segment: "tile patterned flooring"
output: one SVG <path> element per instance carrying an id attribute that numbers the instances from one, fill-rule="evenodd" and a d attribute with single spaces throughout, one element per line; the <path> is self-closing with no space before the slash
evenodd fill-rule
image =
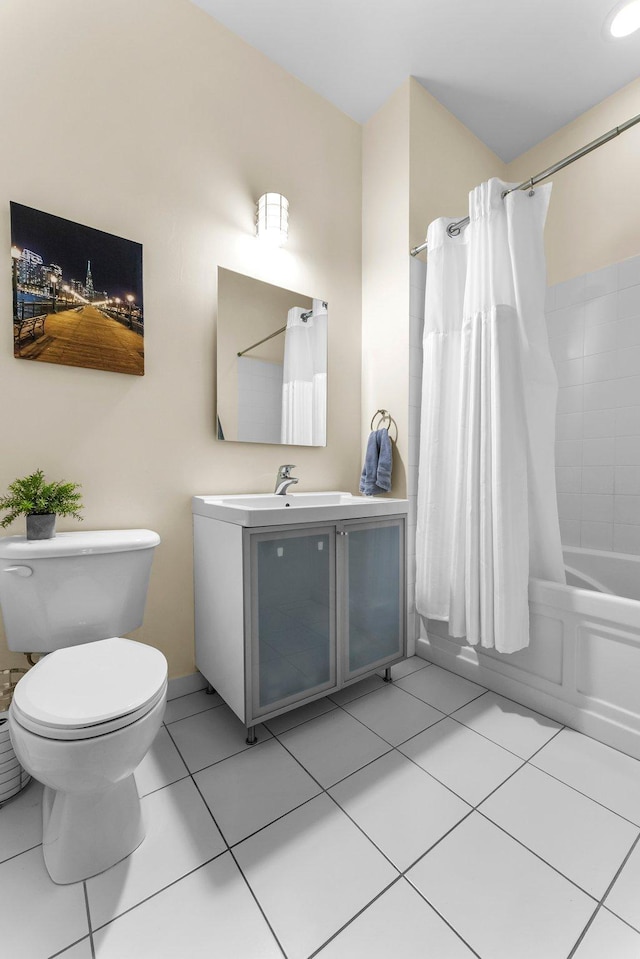
<path id="1" fill-rule="evenodd" d="M 416 657 L 394 667 L 391 687 L 377 676 L 260 726 L 257 746 L 246 746 L 244 728 L 220 700 L 201 691 L 169 702 L 160 735 L 136 775 L 147 825 L 146 841 L 130 858 L 84 883 L 56 887 L 46 875 L 41 854 L 40 787 L 36 782 L 0 810 L 0 952 L 9 959 L 201 959 L 309 959 L 575 959 L 639 959 L 640 948 L 640 762 Z"/>

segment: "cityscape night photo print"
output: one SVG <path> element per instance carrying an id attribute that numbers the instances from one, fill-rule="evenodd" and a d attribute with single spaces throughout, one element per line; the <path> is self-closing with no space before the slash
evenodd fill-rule
<path id="1" fill-rule="evenodd" d="M 144 331 L 142 265 L 142 245 L 11 201 L 11 242 L 14 354 L 17 358 L 138 375 L 144 375 Z"/>

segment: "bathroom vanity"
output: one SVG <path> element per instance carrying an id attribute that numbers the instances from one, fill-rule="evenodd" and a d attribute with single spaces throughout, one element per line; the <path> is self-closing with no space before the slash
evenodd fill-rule
<path id="1" fill-rule="evenodd" d="M 255 742 L 255 724 L 335 691 L 401 659 L 406 655 L 406 500 L 334 492 L 284 495 L 200 496 L 193 497 L 196 666 L 248 729 L 248 742 Z"/>

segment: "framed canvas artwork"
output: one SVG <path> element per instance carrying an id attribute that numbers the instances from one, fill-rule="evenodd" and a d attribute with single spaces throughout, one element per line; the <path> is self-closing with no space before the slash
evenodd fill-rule
<path id="1" fill-rule="evenodd" d="M 139 375 L 144 375 L 144 324 L 141 244 L 16 203 L 10 202 L 14 355 L 20 359 Z"/>

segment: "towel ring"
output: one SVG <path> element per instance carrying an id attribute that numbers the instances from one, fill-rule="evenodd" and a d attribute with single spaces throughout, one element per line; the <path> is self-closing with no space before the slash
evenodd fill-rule
<path id="1" fill-rule="evenodd" d="M 388 410 L 382 409 L 378 409 L 374 414 L 371 420 L 370 428 L 371 430 L 385 427 L 388 429 L 390 437 L 394 442 L 397 442 L 398 436 L 398 429 L 396 421 L 393 418 Z M 395 438 L 391 436 L 391 426 L 395 427 Z"/>

